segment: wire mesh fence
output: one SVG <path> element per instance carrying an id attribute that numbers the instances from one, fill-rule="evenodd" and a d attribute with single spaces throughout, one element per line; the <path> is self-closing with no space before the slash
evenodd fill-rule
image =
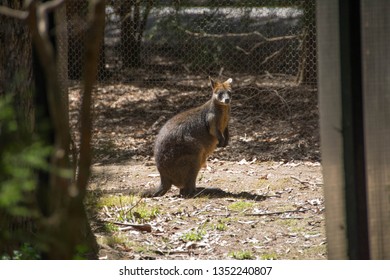
<path id="1" fill-rule="evenodd" d="M 157 103 L 128 114 L 133 120 L 141 115 L 152 119 L 145 126 L 158 127 L 161 111 L 166 111 L 168 117 L 187 108 L 192 107 L 209 98 L 208 76 L 223 80 L 232 76 L 234 82 L 233 129 L 236 133 L 236 141 L 245 143 L 244 150 L 265 154 L 265 159 L 319 159 L 317 98 L 316 85 L 316 47 L 315 0 L 227 0 L 205 1 L 110 0 L 106 2 L 106 22 L 104 43 L 101 52 L 99 70 L 100 86 L 112 86 L 104 91 L 120 91 L 113 83 L 129 86 L 124 92 L 146 97 L 148 91 L 155 90 L 151 94 Z M 83 37 L 89 1 L 68 0 L 67 5 L 67 27 L 68 61 L 67 78 L 74 80 L 80 79 L 83 62 Z"/>
<path id="2" fill-rule="evenodd" d="M 155 1 L 119 1 L 107 1 L 105 40 L 101 58 L 100 78 L 106 80 L 114 77 L 119 78 L 130 70 L 145 70 L 154 80 L 161 81 L 169 78 L 169 74 L 176 74 L 221 75 L 229 73 L 261 75 L 285 75 L 287 80 L 299 83 L 316 84 L 315 21 L 315 0 L 292 0 L 280 1 L 260 0 L 238 1 Z M 69 37 L 68 43 L 69 67 L 69 79 L 79 79 L 83 52 L 82 42 L 89 2 L 70 0 L 67 5 L 67 21 Z M 134 73 L 132 79 L 142 79 Z M 142 72 L 142 78 L 147 79 Z M 161 71 L 156 73 L 156 68 Z"/>

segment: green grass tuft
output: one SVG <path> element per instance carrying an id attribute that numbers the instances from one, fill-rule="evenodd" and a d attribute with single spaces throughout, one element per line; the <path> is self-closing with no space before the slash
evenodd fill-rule
<path id="1" fill-rule="evenodd" d="M 206 231 L 202 229 L 197 229 L 199 230 L 192 230 L 183 234 L 181 238 L 182 240 L 186 242 L 191 241 L 198 241 L 202 240 L 204 236 L 206 233 Z"/>
<path id="2" fill-rule="evenodd" d="M 215 224 L 215 229 L 219 231 L 226 231 L 227 229 L 227 225 L 224 223 L 221 222 L 219 223 L 216 225 Z"/>
<path id="3" fill-rule="evenodd" d="M 277 254 L 273 252 L 269 253 L 262 254 L 260 258 L 263 260 L 277 260 L 278 258 Z"/>
<path id="4" fill-rule="evenodd" d="M 241 212 L 247 210 L 251 208 L 253 208 L 254 204 L 253 202 L 242 201 L 238 201 L 229 205 L 228 208 L 229 210 L 234 211 Z"/>
<path id="5" fill-rule="evenodd" d="M 229 253 L 229 256 L 235 259 L 240 260 L 250 260 L 255 259 L 255 256 L 249 251 L 242 250 L 242 251 L 233 252 Z"/>

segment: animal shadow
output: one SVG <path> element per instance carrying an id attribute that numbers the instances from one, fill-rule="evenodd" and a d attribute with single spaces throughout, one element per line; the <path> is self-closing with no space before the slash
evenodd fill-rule
<path id="1" fill-rule="evenodd" d="M 219 188 L 207 188 L 197 187 L 196 190 L 195 194 L 194 194 L 190 197 L 195 198 L 201 197 L 216 198 L 231 198 L 242 199 L 258 201 L 263 201 L 269 197 L 269 196 L 250 193 L 245 191 L 237 193 L 233 193 L 231 192 L 225 191 Z"/>

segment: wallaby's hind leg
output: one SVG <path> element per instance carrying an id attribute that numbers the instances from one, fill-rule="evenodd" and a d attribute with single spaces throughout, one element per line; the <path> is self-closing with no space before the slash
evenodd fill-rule
<path id="1" fill-rule="evenodd" d="M 156 189 L 150 190 L 143 192 L 142 196 L 145 197 L 155 197 L 162 196 L 169 191 L 172 185 L 172 182 L 168 179 L 162 176 L 161 177 L 161 181 L 159 187 Z"/>
<path id="2" fill-rule="evenodd" d="M 180 195 L 184 196 L 185 197 L 189 197 L 193 195 L 196 191 L 196 179 L 199 171 L 198 167 L 197 169 L 194 169 L 189 172 L 187 179 L 184 186 L 183 187 L 180 191 Z"/>

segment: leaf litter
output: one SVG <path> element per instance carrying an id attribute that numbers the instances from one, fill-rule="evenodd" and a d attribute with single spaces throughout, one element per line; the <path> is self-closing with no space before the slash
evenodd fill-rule
<path id="1" fill-rule="evenodd" d="M 165 196 L 157 198 L 138 198 L 124 199 L 130 196 L 130 191 L 156 187 L 159 183 L 159 175 L 153 160 L 153 142 L 158 131 L 165 121 L 180 111 L 199 105 L 208 99 L 208 85 L 201 82 L 194 94 L 192 87 L 190 100 L 185 89 L 168 84 L 138 85 L 123 84 L 99 85 L 95 94 L 94 144 L 95 152 L 87 202 L 93 228 L 101 247 L 100 259 L 233 259 L 241 252 L 250 252 L 250 257 L 258 259 L 327 259 L 321 166 L 319 162 L 318 118 L 316 94 L 304 87 L 274 87 L 286 102 L 274 103 L 272 93 L 261 98 L 254 93 L 244 91 L 245 86 L 239 82 L 232 105 L 231 141 L 228 147 L 218 149 L 208 161 L 206 169 L 202 169 L 196 181 L 200 194 L 186 200 L 179 196 L 177 188 L 173 187 Z M 78 111 L 81 95 L 77 85 L 70 90 L 70 115 L 74 138 L 77 144 Z M 100 200 L 111 197 L 122 197 L 122 202 L 114 205 L 99 205 Z M 300 107 L 300 99 L 309 100 L 310 108 Z M 243 207 L 236 211 L 230 206 L 235 204 Z M 292 114 L 286 118 L 287 110 Z"/>

